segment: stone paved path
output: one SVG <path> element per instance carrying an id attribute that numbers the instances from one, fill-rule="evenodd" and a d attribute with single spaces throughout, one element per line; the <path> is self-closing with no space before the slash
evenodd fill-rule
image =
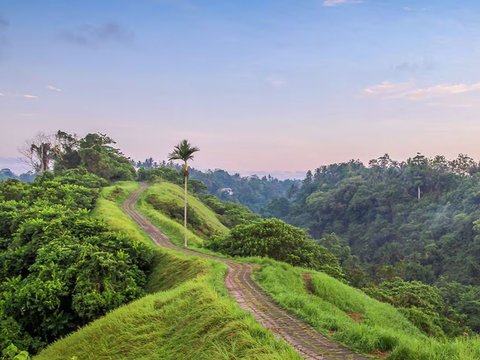
<path id="1" fill-rule="evenodd" d="M 135 205 L 142 193 L 146 188 L 146 184 L 141 184 L 140 188 L 127 199 L 123 205 L 124 210 L 153 240 L 157 245 L 176 250 L 192 255 L 209 258 L 226 263 L 228 271 L 224 281 L 229 292 L 242 308 L 252 313 L 256 320 L 288 343 L 305 359 L 330 360 L 348 359 L 353 360 L 364 360 L 368 358 L 355 354 L 350 350 L 327 338 L 318 332 L 314 328 L 287 311 L 274 302 L 269 295 L 252 280 L 253 265 L 202 253 L 176 246 L 147 219 L 135 209 Z"/>

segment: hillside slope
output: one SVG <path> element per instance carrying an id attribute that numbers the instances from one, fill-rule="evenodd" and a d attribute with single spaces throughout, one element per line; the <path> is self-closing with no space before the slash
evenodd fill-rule
<path id="1" fill-rule="evenodd" d="M 35 359 L 63 359 L 75 356 L 79 359 L 169 359 L 187 358 L 202 359 L 299 359 L 294 351 L 256 323 L 250 315 L 243 311 L 227 295 L 222 280 L 226 269 L 224 265 L 207 260 L 191 258 L 174 251 L 157 249 L 157 264 L 150 276 L 147 290 L 152 294 L 116 310 L 63 339 L 52 344 L 38 355 Z M 141 238 L 152 246 L 153 244 L 118 206 L 129 193 L 137 188 L 138 184 L 131 182 L 125 182 L 104 189 L 96 211 L 97 215 L 106 219 L 112 227 L 135 238 Z"/>
<path id="2" fill-rule="evenodd" d="M 357 351 L 393 360 L 471 360 L 480 359 L 480 337 L 460 337 L 456 339 L 449 339 L 429 337 L 424 334 L 411 323 L 396 309 L 390 305 L 371 298 L 361 291 L 351 287 L 323 273 L 299 268 L 269 260 L 264 259 L 260 261 L 262 268 L 256 275 L 256 280 L 277 302 L 314 326 L 317 330 Z"/>
<path id="3" fill-rule="evenodd" d="M 250 259 L 261 265 L 261 269 L 256 275 L 256 280 L 275 301 L 312 325 L 321 333 L 339 342 L 360 353 L 365 353 L 377 357 L 386 357 L 390 359 L 480 359 L 480 342 L 478 338 L 460 338 L 451 340 L 428 337 L 409 321 L 394 307 L 371 298 L 361 291 L 353 288 L 323 273 L 299 268 L 267 259 Z M 153 221 L 152 210 L 141 201 L 138 208 Z M 155 224 L 163 230 L 161 223 Z M 181 244 L 181 226 L 179 236 Z M 152 186 L 146 193 L 153 190 Z"/>
<path id="4" fill-rule="evenodd" d="M 183 198 L 184 196 L 183 189 L 177 185 L 164 181 L 153 184 L 142 195 L 138 205 L 154 224 L 160 228 L 176 245 L 183 245 Z M 189 243 L 196 246 L 201 246 L 204 241 L 202 237 L 207 237 L 212 235 L 225 233 L 228 229 L 221 223 L 213 211 L 206 206 L 196 197 L 189 193 L 188 199 L 189 209 L 189 231 L 188 235 Z M 179 218 L 174 218 L 179 212 Z"/>
<path id="5" fill-rule="evenodd" d="M 213 358 L 295 359 L 299 356 L 281 342 L 276 341 L 271 334 L 258 325 L 251 316 L 240 310 L 226 294 L 223 282 L 226 266 L 220 263 L 185 255 L 173 250 L 158 251 L 157 259 L 158 263 L 149 278 L 148 291 L 153 294 L 114 311 L 101 319 L 49 347 L 39 355 L 39 359 L 64 359 L 66 354 L 80 358 L 107 358 L 138 359 L 157 358 L 168 359 L 192 357 L 196 359 Z M 374 300 L 358 290 L 344 284 L 322 273 L 294 267 L 267 259 L 244 259 L 261 266 L 255 277 L 257 281 L 276 302 L 306 321 L 321 333 L 357 351 L 380 358 L 410 360 L 424 359 L 445 360 L 472 360 L 480 358 L 480 342 L 478 338 L 462 338 L 451 340 L 431 338 L 423 334 L 392 306 Z M 118 206 L 139 185 L 129 182 L 105 189 L 97 209 L 99 216 L 106 216 L 108 221 L 117 229 L 150 242 L 148 238 Z M 181 245 L 183 237 L 182 226 L 159 211 L 146 201 L 148 194 L 171 190 L 172 186 L 161 183 L 149 188 L 143 195 L 138 207 L 151 221 Z M 206 206 L 200 218 L 205 222 L 216 217 Z M 197 247 L 204 241 L 198 236 Z M 179 331 L 179 324 L 189 324 Z"/>

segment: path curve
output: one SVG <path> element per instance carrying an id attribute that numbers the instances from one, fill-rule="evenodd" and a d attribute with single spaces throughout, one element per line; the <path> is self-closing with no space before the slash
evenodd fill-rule
<path id="1" fill-rule="evenodd" d="M 342 359 L 357 360 L 366 360 L 367 358 L 357 354 L 322 335 L 311 326 L 288 312 L 273 301 L 270 296 L 252 280 L 253 265 L 202 253 L 174 245 L 163 233 L 139 212 L 135 209 L 135 205 L 146 188 L 146 184 L 141 184 L 139 189 L 133 192 L 123 204 L 123 209 L 152 239 L 157 245 L 192 255 L 208 258 L 223 262 L 229 267 L 224 281 L 229 292 L 242 308 L 250 312 L 257 321 L 287 342 L 305 359 L 326 360 L 338 360 Z"/>

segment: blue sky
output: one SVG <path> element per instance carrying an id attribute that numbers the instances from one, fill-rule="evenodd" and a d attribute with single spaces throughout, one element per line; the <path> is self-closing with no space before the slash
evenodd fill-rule
<path id="1" fill-rule="evenodd" d="M 305 170 L 322 164 L 356 158 L 367 160 L 387 152 L 397 159 L 403 159 L 419 151 L 429 155 L 440 153 L 452 157 L 462 152 L 479 159 L 480 111 L 480 3 L 473 1 L 278 0 L 258 1 L 130 0 L 100 1 L 54 1 L 0 0 L 0 158 L 0 166 L 18 155 L 16 148 L 39 131 L 50 132 L 60 129 L 81 134 L 98 131 L 110 134 L 126 154 L 137 159 L 149 156 L 162 160 L 178 140 L 186 137 L 201 148 L 194 165 L 200 168 L 222 168 L 244 172 L 264 170 L 269 172 Z"/>

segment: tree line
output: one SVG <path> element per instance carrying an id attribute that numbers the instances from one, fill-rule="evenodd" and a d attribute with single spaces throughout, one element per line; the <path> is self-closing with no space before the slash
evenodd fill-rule
<path id="1" fill-rule="evenodd" d="M 306 229 L 310 235 L 335 252 L 339 257 L 352 284 L 362 288 L 378 287 L 372 293 L 395 304 L 396 300 L 385 296 L 385 292 L 409 294 L 405 284 L 398 282 L 399 278 L 405 281 L 416 281 L 435 287 L 435 291 L 440 294 L 444 305 L 448 305 L 462 320 L 471 329 L 480 332 L 480 167 L 478 162 L 463 154 L 452 160 L 448 160 L 443 156 L 426 157 L 418 153 L 405 161 L 392 160 L 387 154 L 364 165 L 360 160 L 323 166 L 308 172 L 301 186 L 291 198 L 283 197 L 274 199 L 263 210 L 263 215 L 281 218 L 296 226 Z M 442 313 L 443 318 L 450 315 Z"/>

